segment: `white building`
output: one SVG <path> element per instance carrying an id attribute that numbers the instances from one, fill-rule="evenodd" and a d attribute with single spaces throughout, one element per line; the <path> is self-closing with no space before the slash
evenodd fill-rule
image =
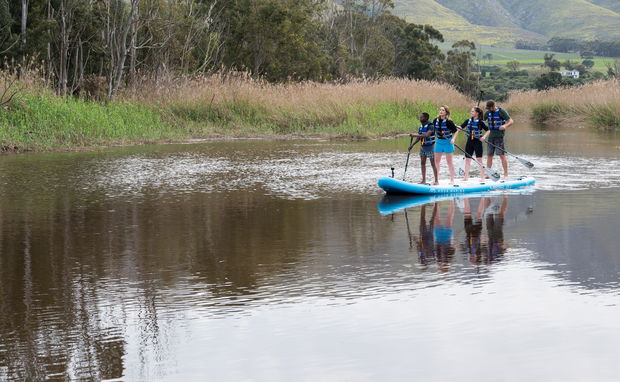
<path id="1" fill-rule="evenodd" d="M 561 76 L 566 77 L 570 77 L 576 79 L 578 79 L 580 75 L 580 72 L 577 70 L 564 70 L 560 71 Z"/>

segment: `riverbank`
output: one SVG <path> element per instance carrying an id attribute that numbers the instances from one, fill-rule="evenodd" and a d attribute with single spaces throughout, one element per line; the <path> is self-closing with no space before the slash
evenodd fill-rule
<path id="1" fill-rule="evenodd" d="M 557 122 L 570 120 L 585 121 L 586 125 L 596 128 L 606 130 L 620 129 L 620 80 L 609 80 L 586 84 L 577 88 L 557 88 L 544 91 L 528 91 L 511 93 L 507 106 L 511 111 L 530 113 L 533 120 L 540 124 L 553 124 Z"/>
<path id="2" fill-rule="evenodd" d="M 3 152 L 82 150 L 114 145 L 177 142 L 199 139 L 238 137 L 318 137 L 334 139 L 371 139 L 410 132 L 418 126 L 417 114 L 424 111 L 435 116 L 440 105 L 447 104 L 452 107 L 453 119 L 460 122 L 466 118 L 472 101 L 448 86 L 431 82 L 399 79 L 386 79 L 378 81 L 360 81 L 344 84 L 295 83 L 291 84 L 271 84 L 241 75 L 217 75 L 196 79 L 177 79 L 157 84 L 145 84 L 119 95 L 114 102 L 104 103 L 77 98 L 60 98 L 40 85 L 20 84 L 19 91 L 8 107 L 0 111 L 0 136 Z"/>

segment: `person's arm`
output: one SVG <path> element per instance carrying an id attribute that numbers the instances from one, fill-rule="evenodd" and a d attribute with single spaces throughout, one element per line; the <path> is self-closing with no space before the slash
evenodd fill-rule
<path id="1" fill-rule="evenodd" d="M 500 113 L 505 120 L 505 121 L 504 125 L 500 127 L 500 130 L 504 130 L 508 127 L 512 125 L 514 122 L 514 120 L 510 117 L 506 111 L 502 109 L 500 112 Z"/>
<path id="2" fill-rule="evenodd" d="M 454 144 L 458 135 L 459 131 L 453 121 L 449 120 L 447 122 L 447 126 L 453 134 L 452 138 L 450 141 L 451 144 Z"/>
<path id="3" fill-rule="evenodd" d="M 486 124 L 481 120 L 480 119 L 479 124 L 484 131 L 485 129 L 486 133 L 480 139 L 481 142 L 484 142 L 487 138 L 490 133 L 490 130 Z"/>

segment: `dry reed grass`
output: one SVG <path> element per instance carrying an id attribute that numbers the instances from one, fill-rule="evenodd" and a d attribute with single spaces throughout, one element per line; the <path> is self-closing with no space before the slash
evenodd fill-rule
<path id="1" fill-rule="evenodd" d="M 539 121 L 544 121 L 555 116 L 580 116 L 589 121 L 594 125 L 601 128 L 620 127 L 620 81 L 614 78 L 613 80 L 599 81 L 572 88 L 556 88 L 544 91 L 528 91 L 511 93 L 507 106 L 512 110 L 522 112 L 531 110 L 535 119 Z"/>
<path id="2" fill-rule="evenodd" d="M 241 102 L 269 109 L 282 110 L 332 111 L 361 105 L 370 106 L 378 103 L 413 102 L 430 102 L 438 105 L 445 104 L 458 108 L 467 108 L 473 102 L 450 86 L 434 82 L 391 78 L 376 80 L 358 80 L 346 83 L 322 83 L 310 82 L 273 84 L 259 79 L 255 79 L 244 73 L 229 73 L 191 79 L 186 78 L 172 79 L 155 83 L 147 81 L 133 90 L 124 92 L 121 97 L 134 102 L 163 106 L 178 104 L 201 104 L 214 106 Z"/>

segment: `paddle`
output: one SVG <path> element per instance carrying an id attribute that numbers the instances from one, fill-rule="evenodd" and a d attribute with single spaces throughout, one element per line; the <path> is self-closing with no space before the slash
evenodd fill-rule
<path id="1" fill-rule="evenodd" d="M 464 176 L 465 172 L 464 169 L 465 161 L 465 157 L 461 157 L 461 158 L 458 162 L 458 163 L 457 167 L 459 176 Z"/>
<path id="2" fill-rule="evenodd" d="M 459 146 L 456 144 L 453 145 L 456 147 L 465 154 L 468 158 L 473 159 L 472 161 L 479 165 L 485 172 L 489 177 L 495 181 L 498 181 L 501 177 L 497 172 L 491 169 L 489 169 L 485 167 L 476 160 L 464 150 Z"/>
<path id="3" fill-rule="evenodd" d="M 486 143 L 496 148 L 496 149 L 504 151 L 504 153 L 509 155 L 517 159 L 520 163 L 529 168 L 533 168 L 534 164 L 526 160 L 504 150 L 495 145 L 494 145 L 487 141 Z M 471 137 L 469 133 L 465 130 L 461 128 L 458 129 L 462 131 L 469 137 Z"/>
<path id="4" fill-rule="evenodd" d="M 413 143 L 413 137 L 410 137 L 410 144 L 408 148 L 408 152 L 406 160 L 406 163 L 403 175 L 403 182 L 405 179 L 406 171 L 407 171 L 410 154 L 411 150 L 416 143 Z"/>

